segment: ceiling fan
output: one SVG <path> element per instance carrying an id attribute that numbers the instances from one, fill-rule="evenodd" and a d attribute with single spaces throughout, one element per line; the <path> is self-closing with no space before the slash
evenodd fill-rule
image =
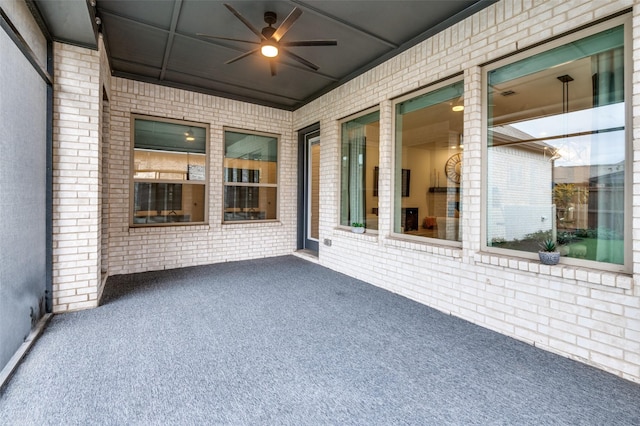
<path id="1" fill-rule="evenodd" d="M 207 34 L 197 33 L 198 36 L 214 39 L 243 42 L 257 45 L 259 46 L 239 56 L 225 62 L 225 64 L 230 64 L 257 52 L 261 52 L 261 54 L 269 59 L 270 68 L 272 77 L 276 75 L 276 58 L 281 51 L 293 59 L 309 68 L 316 71 L 320 68 L 313 63 L 291 52 L 287 47 L 300 46 L 333 46 L 337 45 L 337 40 L 314 40 L 282 41 L 283 37 L 289 30 L 302 13 L 299 8 L 295 7 L 276 29 L 272 25 L 276 23 L 277 19 L 276 13 L 268 11 L 264 13 L 264 20 L 268 26 L 264 27 L 261 31 L 254 27 L 251 23 L 229 4 L 224 4 L 238 19 L 256 35 L 259 37 L 260 41 L 254 41 L 208 35 Z"/>

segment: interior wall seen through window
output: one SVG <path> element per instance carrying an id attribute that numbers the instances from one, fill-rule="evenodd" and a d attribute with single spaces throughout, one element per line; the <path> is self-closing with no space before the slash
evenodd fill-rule
<path id="1" fill-rule="evenodd" d="M 224 221 L 229 222 L 263 220 L 276 220 L 278 216 L 277 202 L 278 192 L 278 140 L 276 136 L 249 133 L 225 130 L 224 185 Z"/>
<path id="2" fill-rule="evenodd" d="M 132 224 L 139 226 L 152 226 L 181 223 L 205 223 L 206 201 L 206 150 L 207 132 L 205 127 L 191 123 L 171 122 L 134 117 L 133 124 L 134 131 Z"/>
<path id="3" fill-rule="evenodd" d="M 463 81 L 455 83 L 409 99 L 396 104 L 396 155 L 394 205 L 394 232 L 410 235 L 456 241 L 460 241 L 461 187 L 463 140 Z"/>
<path id="4" fill-rule="evenodd" d="M 626 112 L 624 98 L 625 75 L 624 64 L 624 26 L 618 26 L 488 72 L 488 120 L 486 233 L 487 246 L 521 251 L 538 252 L 541 241 L 549 238 L 557 242 L 562 256 L 570 259 L 593 261 L 622 265 L 625 259 L 625 220 Z"/>

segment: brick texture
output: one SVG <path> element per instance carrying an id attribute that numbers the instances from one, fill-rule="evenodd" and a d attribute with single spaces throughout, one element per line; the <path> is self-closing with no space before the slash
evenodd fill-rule
<path id="1" fill-rule="evenodd" d="M 98 304 L 99 274 L 100 205 L 98 172 L 99 160 L 101 106 L 98 101 L 102 95 L 101 56 L 99 52 L 55 42 L 54 47 L 53 165 L 53 302 L 54 312 L 59 312 L 94 307 Z"/>
<path id="2" fill-rule="evenodd" d="M 320 240 L 330 239 L 333 245 L 320 247 L 319 260 L 321 264 L 446 312 L 553 352 L 597 366 L 631 380 L 640 381 L 638 315 L 640 311 L 640 289 L 637 282 L 640 271 L 640 219 L 640 197 L 640 161 L 634 161 L 634 208 L 633 275 L 559 265 L 547 266 L 533 260 L 483 252 L 481 237 L 483 192 L 482 187 L 483 107 L 482 64 L 572 30 L 584 24 L 633 7 L 633 106 L 640 106 L 640 65 L 638 47 L 640 40 L 639 1 L 544 1 L 506 0 L 497 3 L 434 36 L 294 112 L 292 125 L 297 129 L 318 121 L 321 126 L 322 159 Z M 465 92 L 462 245 L 455 247 L 391 235 L 393 202 L 391 190 L 393 155 L 392 99 L 459 73 L 464 75 Z M 338 192 L 340 176 L 338 165 L 340 142 L 338 119 L 374 106 L 381 109 L 380 132 L 379 232 L 355 235 L 339 227 L 336 219 L 340 201 Z M 634 150 L 640 149 L 638 117 L 634 117 Z"/>
<path id="3" fill-rule="evenodd" d="M 114 78 L 109 106 L 111 119 L 108 169 L 109 179 L 109 274 L 122 274 L 289 254 L 295 250 L 296 238 L 296 224 L 297 140 L 292 129 L 292 113 L 276 109 L 118 78 Z M 209 126 L 210 136 L 208 147 L 208 225 L 129 228 L 130 201 L 131 113 L 203 123 Z M 222 224 L 224 133 L 225 127 L 270 133 L 279 135 L 278 165 L 279 169 L 279 220 L 273 222 Z"/>
<path id="4" fill-rule="evenodd" d="M 503 0 L 449 28 L 293 112 L 284 111 L 120 78 L 109 79 L 102 53 L 60 44 L 55 45 L 56 73 L 54 120 L 54 302 L 56 312 L 96 306 L 101 289 L 100 270 L 111 275 L 288 254 L 296 248 L 297 166 L 296 131 L 319 121 L 321 130 L 320 241 L 332 239 L 332 246 L 320 246 L 320 264 L 547 350 L 587 363 L 640 383 L 640 154 L 640 116 L 633 117 L 633 272 L 625 274 L 560 265 L 546 266 L 536 261 L 483 251 L 481 236 L 483 195 L 482 64 L 575 29 L 584 24 L 633 7 L 632 108 L 640 108 L 640 2 L 629 0 L 607 1 L 557 1 Z M 392 225 L 393 99 L 423 86 L 462 73 L 465 87 L 462 245 L 435 244 L 419 239 L 407 239 L 389 234 Z M 208 225 L 129 228 L 131 139 L 131 113 L 206 123 L 210 127 L 208 181 Z M 279 218 L 278 222 L 222 225 L 223 128 L 228 127 L 280 134 L 279 167 Z M 380 110 L 379 232 L 356 235 L 338 226 L 339 188 L 340 119 L 376 105 Z M 102 141 L 103 91 L 108 98 L 108 137 Z M 103 194 L 101 177 L 106 175 L 107 188 Z M 109 226 L 100 226 L 105 215 Z"/>

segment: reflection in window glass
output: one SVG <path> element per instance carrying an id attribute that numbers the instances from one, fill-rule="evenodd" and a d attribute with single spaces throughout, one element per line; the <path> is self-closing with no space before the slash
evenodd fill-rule
<path id="1" fill-rule="evenodd" d="M 394 232 L 412 235 L 456 241 L 460 241 L 461 183 L 461 176 L 463 141 L 463 81 L 453 84 L 407 100 L 396 105 L 396 160 L 395 175 Z"/>
<path id="2" fill-rule="evenodd" d="M 489 246 L 537 253 L 541 241 L 550 238 L 557 241 L 562 255 L 566 257 L 624 265 L 625 181 L 625 128 L 623 27 L 620 26 L 488 72 L 488 129 L 487 242 Z"/>
<path id="3" fill-rule="evenodd" d="M 379 149 L 379 112 L 377 111 L 346 122 L 342 124 L 341 165 L 341 200 L 340 225 L 351 226 L 355 223 L 364 224 L 367 229 L 378 230 L 378 183 Z"/>
<path id="4" fill-rule="evenodd" d="M 273 136 L 255 134 L 232 131 L 225 131 L 224 186 L 224 221 L 228 222 L 237 221 L 264 220 L 277 220 L 277 190 L 278 176 L 277 172 L 278 150 L 278 139 Z"/>
<path id="5" fill-rule="evenodd" d="M 141 226 L 182 223 L 201 223 L 205 221 L 206 153 L 206 128 L 187 123 L 182 123 L 144 119 L 135 117 L 134 122 L 133 183 L 133 224 Z"/>

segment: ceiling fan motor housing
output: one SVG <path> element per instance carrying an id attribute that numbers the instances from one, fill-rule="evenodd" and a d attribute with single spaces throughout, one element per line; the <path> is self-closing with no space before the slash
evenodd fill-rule
<path id="1" fill-rule="evenodd" d="M 267 11 L 264 15 L 264 21 L 270 26 L 274 24 L 277 20 L 277 15 L 275 12 Z"/>
<path id="2" fill-rule="evenodd" d="M 263 36 L 267 39 L 270 39 L 274 33 L 275 33 L 276 29 L 270 26 L 266 27 L 264 27 L 261 32 Z"/>

